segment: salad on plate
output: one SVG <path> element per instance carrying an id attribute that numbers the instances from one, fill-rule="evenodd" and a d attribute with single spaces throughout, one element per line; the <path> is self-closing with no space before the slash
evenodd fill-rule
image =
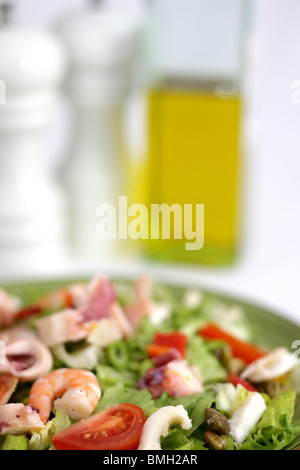
<path id="1" fill-rule="evenodd" d="M 297 355 L 281 344 L 270 348 L 253 340 L 253 325 L 244 308 L 237 303 L 228 305 L 212 294 L 193 288 L 178 289 L 154 282 L 147 276 L 141 276 L 133 282 L 113 280 L 100 273 L 87 282 L 73 282 L 47 293 L 15 294 L 4 288 L 0 289 L 0 402 L 0 450 L 263 450 L 282 450 L 297 449 L 300 445 L 300 420 L 297 413 L 299 372 Z"/>

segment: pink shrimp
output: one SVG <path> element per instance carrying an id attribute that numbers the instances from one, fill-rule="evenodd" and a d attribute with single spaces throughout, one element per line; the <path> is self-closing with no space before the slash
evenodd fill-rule
<path id="1" fill-rule="evenodd" d="M 55 409 L 61 408 L 72 420 L 79 420 L 87 418 L 94 410 L 101 396 L 101 390 L 98 382 L 94 374 L 87 370 L 79 369 L 64 368 L 54 370 L 35 381 L 30 391 L 28 403 L 39 410 L 41 421 L 46 422 L 51 414 L 52 403 Z"/>

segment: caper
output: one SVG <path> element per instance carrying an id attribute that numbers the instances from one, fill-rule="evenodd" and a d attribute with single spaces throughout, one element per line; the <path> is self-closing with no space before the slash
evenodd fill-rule
<path id="1" fill-rule="evenodd" d="M 233 357 L 231 347 L 227 344 L 226 344 L 221 347 L 217 349 L 216 348 L 215 354 L 219 360 L 223 365 L 225 367 L 231 372 L 237 375 L 238 375 L 243 371 L 245 367 L 245 363 L 242 359 L 235 357 Z"/>
<path id="2" fill-rule="evenodd" d="M 219 435 L 209 430 L 206 430 L 203 435 L 204 439 L 208 446 L 210 450 L 226 450 L 228 445 L 228 436 L 225 436 Z"/>
<path id="3" fill-rule="evenodd" d="M 222 363 L 226 368 L 229 362 L 232 357 L 232 354 L 230 346 L 228 344 L 224 344 L 223 346 L 216 349 L 215 354 L 221 363 Z"/>
<path id="4" fill-rule="evenodd" d="M 229 433 L 229 424 L 228 420 L 224 415 L 213 408 L 206 408 L 205 411 L 205 419 L 209 427 L 209 429 L 215 433 L 220 434 L 225 434 L 225 435 Z"/>

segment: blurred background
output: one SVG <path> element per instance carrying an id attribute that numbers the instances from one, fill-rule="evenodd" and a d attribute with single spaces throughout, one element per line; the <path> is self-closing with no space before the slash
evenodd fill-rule
<path id="1" fill-rule="evenodd" d="M 118 275 L 147 271 L 163 280 L 203 286 L 263 304 L 299 322 L 300 234 L 299 208 L 300 198 L 300 62 L 298 54 L 300 5 L 298 0 L 63 0 L 59 2 L 42 2 L 38 0 L 1 1 L 0 50 L 0 278 L 2 283 L 18 280 L 89 276 L 102 269 Z M 119 196 L 127 195 L 128 204 L 143 203 L 150 209 L 151 204 L 204 204 L 204 248 L 187 252 L 184 240 L 176 240 L 172 231 L 170 240 L 130 239 L 117 232 L 115 239 L 100 240 L 98 231 L 102 204 L 114 204 L 119 224 Z"/>

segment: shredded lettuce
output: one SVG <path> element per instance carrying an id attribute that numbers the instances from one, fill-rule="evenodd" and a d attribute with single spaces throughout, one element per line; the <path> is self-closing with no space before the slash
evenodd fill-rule
<path id="1" fill-rule="evenodd" d="M 28 438 L 24 435 L 12 435 L 8 434 L 7 436 L 6 434 L 4 441 L 2 445 L 1 450 L 28 450 Z"/>
<path id="2" fill-rule="evenodd" d="M 38 432 L 34 432 L 31 437 L 29 443 L 29 450 L 43 450 L 48 449 L 51 444 L 51 438 L 53 434 L 54 436 L 54 426 L 52 421 L 51 420 L 46 423 L 46 424 L 45 428 L 44 428 Z"/>
<path id="3" fill-rule="evenodd" d="M 123 382 L 119 382 L 113 386 L 109 387 L 104 391 L 103 395 L 96 408 L 95 413 L 103 410 L 115 404 L 127 403 L 134 404 L 142 408 L 147 416 L 148 416 L 157 409 L 149 391 L 145 389 L 143 390 L 138 390 L 134 388 L 127 388 Z"/>
<path id="4" fill-rule="evenodd" d="M 97 365 L 95 373 L 102 390 L 106 390 L 106 389 L 115 385 L 119 383 L 122 383 L 128 386 L 134 387 L 137 381 L 138 377 L 136 373 L 132 371 L 126 370 L 121 371 L 117 370 L 111 366 L 102 363 Z"/>
<path id="5" fill-rule="evenodd" d="M 204 384 L 212 382 L 217 382 L 221 381 L 226 378 L 227 373 L 226 369 L 225 369 L 217 358 L 207 347 L 204 340 L 199 336 L 195 336 L 189 340 L 187 347 L 186 355 L 186 359 L 190 365 L 194 365 L 198 367 L 199 370 L 202 375 Z"/>
<path id="6" fill-rule="evenodd" d="M 281 450 L 285 448 L 295 439 L 297 435 L 300 431 L 300 426 L 294 426 L 288 422 L 288 419 L 286 414 L 281 415 L 275 427 L 271 426 L 267 426 L 259 429 L 254 433 L 249 436 L 242 445 L 237 448 L 240 450 Z"/>
<path id="7" fill-rule="evenodd" d="M 234 385 L 230 383 L 220 383 L 215 386 L 215 389 L 217 393 L 216 398 L 216 408 L 220 411 L 224 412 L 227 416 L 230 416 L 232 412 L 232 406 L 234 402 L 236 394 L 236 389 Z"/>
<path id="8" fill-rule="evenodd" d="M 189 439 L 184 435 L 180 429 L 173 429 L 164 437 L 162 437 L 160 442 L 162 450 L 170 450 L 177 449 L 190 443 Z"/>
<path id="9" fill-rule="evenodd" d="M 66 413 L 57 408 L 55 417 L 47 422 L 45 428 L 38 432 L 34 432 L 31 437 L 29 441 L 29 450 L 38 450 L 53 449 L 51 442 L 51 437 L 55 434 L 64 429 L 72 424 L 69 418 Z"/>
<path id="10" fill-rule="evenodd" d="M 213 392 L 182 397 L 170 397 L 166 391 L 156 400 L 151 399 L 151 395 L 145 390 L 137 392 L 141 395 L 134 399 L 134 403 L 142 407 L 148 416 L 157 410 L 165 406 L 172 406 L 183 405 L 189 416 L 192 422 L 192 426 L 189 430 L 184 430 L 178 425 L 173 426 L 169 433 L 165 436 L 161 438 L 161 446 L 163 450 L 207 450 L 203 436 L 203 432 L 206 428 L 205 417 L 205 409 L 213 406 L 215 400 Z M 124 398 L 124 387 L 119 385 L 114 388 L 118 388 L 118 394 Z M 142 393 L 148 393 L 148 399 L 141 403 Z M 127 392 L 127 398 L 133 399 L 133 392 Z M 106 395 L 110 395 L 109 390 Z M 140 398 L 138 403 L 137 398 Z"/>
<path id="11" fill-rule="evenodd" d="M 262 417 L 250 435 L 238 449 L 243 450 L 280 450 L 285 448 L 290 445 L 300 431 L 300 425 L 297 425 L 292 422 L 294 411 L 296 393 L 292 390 L 288 390 L 268 400 L 267 408 Z"/>
<path id="12" fill-rule="evenodd" d="M 205 419 L 205 409 L 209 408 L 213 405 L 215 401 L 215 397 L 210 393 L 198 394 L 182 397 L 170 397 L 165 391 L 155 402 L 156 407 L 159 408 L 165 406 L 176 406 L 180 404 L 183 405 L 189 416 L 192 422 L 192 427 L 188 430 L 184 430 L 180 431 L 186 436 L 189 436 L 199 427 L 204 423 Z"/>
<path id="13" fill-rule="evenodd" d="M 162 450 L 208 450 L 203 439 L 193 436 L 187 437 L 181 429 L 175 428 L 170 431 L 167 436 L 161 438 L 161 442 L 160 440 Z"/>
<path id="14" fill-rule="evenodd" d="M 205 442 L 201 439 L 198 439 L 192 436 L 191 439 L 188 440 L 188 443 L 174 450 L 207 450 L 209 449 L 205 446 Z"/>
<path id="15" fill-rule="evenodd" d="M 247 397 L 249 393 L 247 389 L 240 384 L 239 384 L 236 386 L 235 393 L 233 400 L 231 404 L 230 415 L 232 415 L 237 408 L 239 408 Z"/>
<path id="16" fill-rule="evenodd" d="M 270 426 L 276 427 L 279 421 L 281 416 L 285 414 L 287 419 L 288 423 L 291 423 L 293 417 L 295 405 L 296 394 L 294 390 L 287 390 L 268 400 L 266 411 L 257 425 L 257 429 L 261 429 L 265 427 Z"/>

